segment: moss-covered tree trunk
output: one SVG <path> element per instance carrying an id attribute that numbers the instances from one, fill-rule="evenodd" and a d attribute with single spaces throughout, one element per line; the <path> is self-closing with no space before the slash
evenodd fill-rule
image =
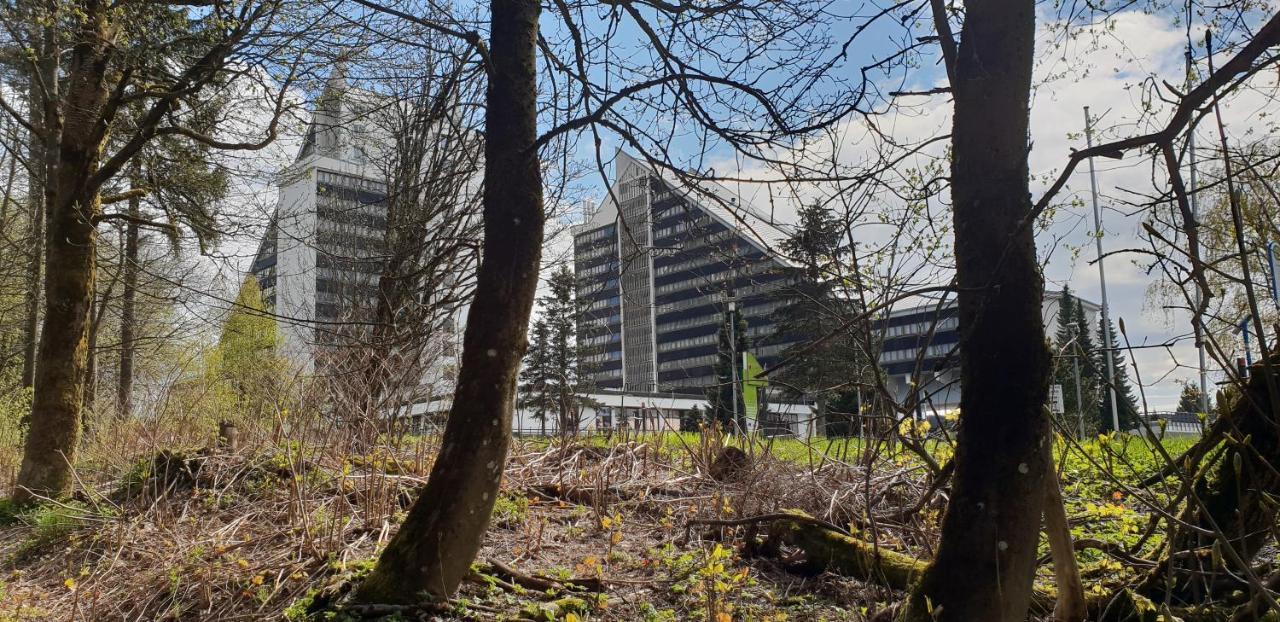
<path id="1" fill-rule="evenodd" d="M 107 134 L 101 116 L 109 94 L 106 75 L 113 35 L 109 6 L 99 1 L 89 1 L 77 6 L 83 13 L 69 60 L 62 118 L 46 119 L 46 123 L 62 123 L 56 176 L 49 180 L 53 193 L 48 204 L 44 290 L 46 306 L 35 370 L 33 404 L 29 430 L 13 499 L 23 504 L 38 496 L 61 497 L 70 491 L 82 416 L 88 332 L 94 280 L 96 239 L 94 221 L 100 210 L 99 186 L 93 181 Z"/>
<path id="2" fill-rule="evenodd" d="M 538 281 L 544 220 L 538 155 L 533 148 L 536 137 L 536 44 L 540 6 L 537 0 L 492 0 L 487 98 L 484 191 L 484 243 L 475 296 L 469 312 L 457 388 L 439 454 L 426 484 L 402 525 L 354 596 L 359 602 L 412 602 L 423 598 L 442 599 L 455 592 L 480 547 L 499 488 L 510 439 L 513 399 L 520 360 L 526 347 L 526 332 Z"/>
<path id="3" fill-rule="evenodd" d="M 960 329 L 963 341 L 961 352 L 961 417 L 951 498 L 943 519 L 938 553 L 913 592 L 904 613 L 907 620 L 986 621 L 1016 622 L 1025 619 L 1030 601 L 1049 461 L 1048 420 L 1044 412 L 1050 369 L 1041 309 L 1043 287 L 1029 218 L 1028 157 L 1029 99 L 1035 28 L 1035 3 L 1031 0 L 967 0 L 955 72 L 951 178 Z"/>

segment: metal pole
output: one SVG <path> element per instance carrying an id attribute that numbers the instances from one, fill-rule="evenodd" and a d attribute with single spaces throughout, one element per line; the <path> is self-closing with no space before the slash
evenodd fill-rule
<path id="1" fill-rule="evenodd" d="M 1082 394 L 1079 359 L 1080 348 L 1078 340 L 1073 344 L 1076 351 L 1072 356 L 1074 367 L 1074 375 L 1075 389 L 1077 401 L 1077 411 L 1079 434 L 1081 440 L 1085 439 L 1084 412 L 1084 406 Z"/>
<path id="2" fill-rule="evenodd" d="M 1109 309 L 1104 264 L 1104 253 L 1102 243 L 1102 229 L 1094 164 L 1092 156 L 1089 160 L 1089 171 L 1097 253 L 1101 292 L 1102 337 L 1107 366 L 1107 381 L 1113 428 L 1117 433 L 1120 428 L 1115 388 L 1115 376 L 1110 329 Z M 1088 106 L 1084 106 L 1086 142 L 1087 147 L 1092 147 L 1092 124 Z"/>
<path id="3" fill-rule="evenodd" d="M 1275 253 L 1275 243 L 1269 240 L 1266 245 L 1267 257 L 1271 275 L 1271 288 L 1273 303 L 1280 309 L 1280 275 L 1277 274 L 1277 263 Z"/>
<path id="4" fill-rule="evenodd" d="M 1194 337 L 1198 353 L 1198 373 L 1200 389 L 1200 400 L 1201 412 L 1209 413 L 1209 395 L 1208 391 L 1206 351 L 1203 336 L 1203 319 L 1198 314 L 1201 303 L 1202 294 L 1197 283 L 1194 295 L 1194 302 L 1197 314 L 1193 318 Z M 1197 224 L 1199 219 L 1198 206 L 1197 179 L 1197 157 L 1195 147 L 1195 134 L 1192 130 L 1188 135 L 1188 152 L 1190 168 L 1189 183 L 1190 207 L 1193 219 Z M 1188 91 L 1194 84 L 1192 51 L 1189 45 L 1186 54 L 1186 64 Z M 1193 256 L 1198 256 L 1198 249 L 1192 249 Z"/>
<path id="5" fill-rule="evenodd" d="M 731 361 L 732 395 L 731 399 L 733 406 L 734 426 L 741 429 L 738 405 L 738 393 L 739 389 L 738 380 L 737 361 L 738 357 L 737 350 L 736 325 L 736 304 L 733 298 L 730 298 L 728 302 L 728 313 Z M 745 430 L 739 429 L 740 434 L 745 434 Z"/>
<path id="6" fill-rule="evenodd" d="M 1243 340 L 1243 344 L 1246 362 L 1246 366 L 1251 366 L 1253 361 L 1252 361 L 1249 331 L 1249 318 L 1242 319 L 1238 327 L 1242 331 Z"/>

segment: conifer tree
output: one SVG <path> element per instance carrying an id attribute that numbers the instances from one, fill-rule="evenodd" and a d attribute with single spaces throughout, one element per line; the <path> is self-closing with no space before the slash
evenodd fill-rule
<path id="1" fill-rule="evenodd" d="M 1201 392 L 1198 386 L 1189 382 L 1183 382 L 1179 401 L 1175 412 L 1184 413 L 1199 413 L 1203 412 L 1201 406 Z M 1212 412 L 1215 408 L 1211 402 L 1209 409 Z"/>
<path id="2" fill-rule="evenodd" d="M 741 353 L 747 351 L 749 344 L 747 336 L 747 324 L 740 311 L 736 309 L 725 312 L 718 335 L 718 347 L 714 366 L 715 384 L 707 389 L 708 408 L 706 414 L 709 422 L 719 425 L 722 430 L 746 430 L 745 410 L 740 381 L 735 383 L 735 368 L 741 360 Z"/>
<path id="3" fill-rule="evenodd" d="M 247 278 L 241 286 L 236 302 L 225 323 L 219 339 L 215 363 L 212 367 L 219 381 L 229 387 L 235 400 L 236 416 L 263 414 L 266 405 L 264 396 L 283 379 L 286 364 L 278 352 L 280 341 L 276 320 L 265 314 L 265 305 L 256 278 Z"/>
<path id="4" fill-rule="evenodd" d="M 1112 322 L 1109 331 L 1099 331 L 1103 334 L 1110 334 L 1112 343 L 1108 345 L 1113 358 L 1116 405 L 1120 430 L 1130 430 L 1140 427 L 1139 410 L 1135 391 L 1129 376 L 1125 356 L 1116 339 L 1117 332 Z M 1113 430 L 1113 423 L 1110 397 L 1107 387 L 1107 378 L 1103 376 L 1100 383 L 1098 411 L 1099 415 L 1098 430 Z M 1094 364 L 1100 370 L 1106 370 L 1106 349 L 1097 349 Z M 1098 320 L 1101 330 L 1102 320 Z"/>
<path id="5" fill-rule="evenodd" d="M 532 409 L 535 417 L 540 421 L 540 433 L 545 436 L 547 414 L 555 409 L 556 401 L 552 391 L 553 383 L 553 370 L 551 364 L 551 344 L 550 329 L 545 318 L 540 317 L 534 322 L 529 346 L 524 363 L 524 368 L 520 375 L 522 396 L 519 401 L 520 407 Z"/>
<path id="6" fill-rule="evenodd" d="M 808 348 L 803 357 L 773 374 L 773 379 L 794 397 L 814 399 L 816 403 L 819 432 L 825 434 L 847 434 L 851 428 L 846 423 L 835 426 L 827 422 L 826 412 L 835 401 L 856 401 L 857 386 L 855 381 L 873 367 L 858 340 L 856 327 L 843 331 L 813 348 L 810 343 L 828 335 L 857 315 L 859 308 L 852 300 L 840 295 L 840 264 L 846 259 L 847 247 L 842 241 L 842 224 L 828 209 L 818 204 L 810 204 L 800 209 L 797 229 L 780 245 L 783 251 L 796 265 L 785 270 L 789 285 L 781 291 L 785 301 L 774 315 L 776 330 L 773 340 L 798 343 L 787 355 L 796 348 Z"/>
<path id="7" fill-rule="evenodd" d="M 1069 429 L 1076 429 L 1082 422 L 1086 433 L 1093 433 L 1098 429 L 1097 400 L 1100 383 L 1098 368 L 1095 362 L 1096 348 L 1091 327 L 1080 299 L 1072 294 L 1069 286 L 1064 285 L 1059 303 L 1059 309 L 1055 339 L 1058 356 L 1054 372 L 1054 382 L 1062 386 L 1064 411 L 1063 424 Z M 1077 370 L 1079 377 L 1079 386 L 1077 391 Z"/>
<path id="8" fill-rule="evenodd" d="M 584 345 L 579 343 L 576 333 L 577 320 L 580 314 L 576 294 L 576 279 L 570 267 L 562 265 L 549 278 L 549 293 L 539 300 L 543 307 L 539 320 L 547 325 L 546 355 L 548 368 L 548 391 L 554 404 L 560 432 L 564 434 L 576 433 L 579 425 L 579 415 L 583 406 L 589 405 L 590 401 L 582 394 L 589 390 L 589 373 L 584 361 L 587 353 Z"/>

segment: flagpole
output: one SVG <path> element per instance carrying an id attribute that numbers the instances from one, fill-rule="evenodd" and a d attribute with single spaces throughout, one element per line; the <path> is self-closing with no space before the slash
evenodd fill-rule
<path id="1" fill-rule="evenodd" d="M 1115 387 L 1115 375 L 1113 355 L 1111 349 L 1113 341 L 1111 334 L 1102 237 L 1103 232 L 1101 221 L 1094 162 L 1092 156 L 1088 160 L 1096 244 L 1101 291 L 1102 334 L 1107 366 L 1108 392 L 1112 418 L 1113 430 L 1119 432 L 1120 428 Z M 1087 147 L 1092 147 L 1092 122 L 1089 113 L 1089 106 L 1084 106 L 1086 143 Z"/>

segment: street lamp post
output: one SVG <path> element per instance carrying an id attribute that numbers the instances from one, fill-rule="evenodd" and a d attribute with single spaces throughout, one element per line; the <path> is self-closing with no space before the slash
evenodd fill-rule
<path id="1" fill-rule="evenodd" d="M 1109 310 L 1104 263 L 1104 254 L 1102 244 L 1102 229 L 1094 165 L 1092 157 L 1088 159 L 1095 230 L 1095 240 L 1097 251 L 1101 293 L 1102 337 L 1107 366 L 1107 382 L 1113 429 L 1119 434 L 1120 429 L 1115 388 L 1115 377 L 1113 355 L 1111 351 L 1112 340 L 1110 332 Z M 1092 123 L 1088 106 L 1084 107 L 1086 143 L 1087 147 L 1092 147 Z"/>
<path id="2" fill-rule="evenodd" d="M 1078 435 L 1081 440 L 1085 439 L 1084 411 L 1084 405 L 1082 393 L 1079 354 L 1080 350 L 1079 341 L 1079 336 L 1075 334 L 1076 328 L 1072 327 L 1071 331 L 1073 335 L 1072 346 L 1074 353 L 1071 355 L 1074 368 L 1074 380 L 1077 403 Z"/>

